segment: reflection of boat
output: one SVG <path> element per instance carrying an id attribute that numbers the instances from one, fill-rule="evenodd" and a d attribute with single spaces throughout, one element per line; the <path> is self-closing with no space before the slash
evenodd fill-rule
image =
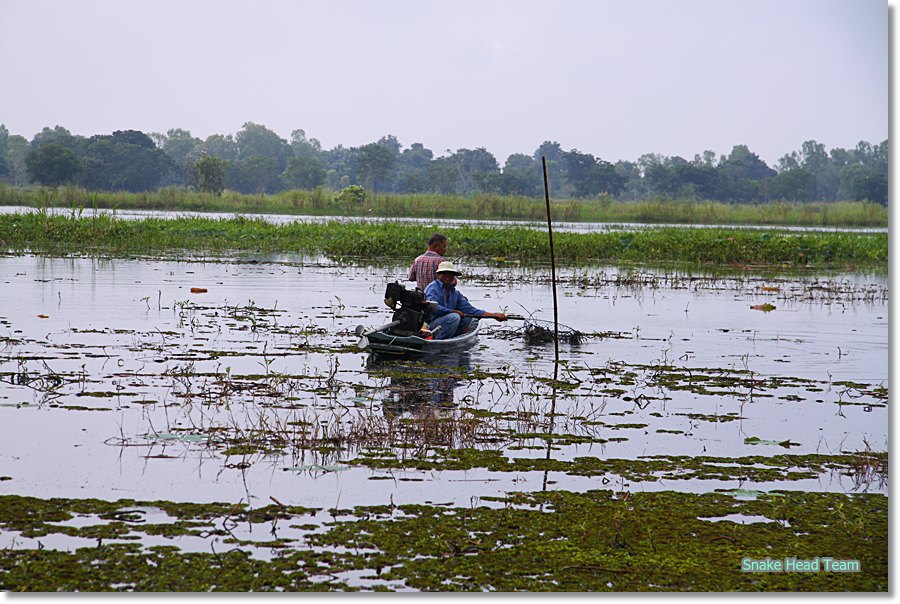
<path id="1" fill-rule="evenodd" d="M 454 391 L 470 368 L 468 353 L 463 351 L 456 351 L 430 358 L 427 364 L 415 364 L 416 377 L 392 376 L 387 387 L 389 396 L 383 400 L 384 414 L 395 416 L 407 413 L 416 413 L 427 408 L 450 408 L 455 406 Z M 384 358 L 374 353 L 370 358 L 369 367 L 399 368 L 391 364 L 382 364 Z"/>
<path id="2" fill-rule="evenodd" d="M 406 412 L 412 413 L 424 407 L 441 408 L 449 408 L 455 406 L 454 390 L 459 381 L 452 378 L 419 379 L 415 378 L 392 378 L 388 388 L 390 396 L 383 400 L 383 408 L 386 414 L 393 415 L 400 415 Z"/>
<path id="3" fill-rule="evenodd" d="M 446 339 L 425 339 L 416 335 L 401 336 L 390 333 L 393 323 L 364 334 L 358 327 L 357 333 L 360 337 L 359 347 L 374 353 L 394 356 L 432 354 L 463 350 L 471 346 L 476 342 L 479 325 L 479 319 L 473 319 L 468 331 L 460 336 Z"/>

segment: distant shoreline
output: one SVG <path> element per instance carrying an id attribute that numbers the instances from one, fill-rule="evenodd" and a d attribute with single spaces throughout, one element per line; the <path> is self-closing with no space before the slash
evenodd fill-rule
<path id="1" fill-rule="evenodd" d="M 351 197 L 326 189 L 296 190 L 270 195 L 247 195 L 228 191 L 219 196 L 178 188 L 169 188 L 147 193 L 97 192 L 71 187 L 45 188 L 20 188 L 0 186 L 0 206 L 20 206 L 37 208 L 149 210 L 247 214 L 281 214 L 289 216 L 329 216 L 371 218 L 414 218 L 440 220 L 514 221 L 547 222 L 545 201 L 527 197 L 478 194 L 469 197 L 437 194 L 391 194 Z M 657 198 L 638 201 L 602 199 L 553 201 L 553 222 L 585 223 L 758 226 L 855 227 L 888 228 L 888 208 L 871 202 L 771 202 L 759 204 L 729 204 L 718 202 Z"/>

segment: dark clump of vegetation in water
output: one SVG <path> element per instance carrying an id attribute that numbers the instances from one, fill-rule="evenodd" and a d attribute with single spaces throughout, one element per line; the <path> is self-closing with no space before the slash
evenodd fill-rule
<path id="1" fill-rule="evenodd" d="M 559 340 L 562 342 L 574 345 L 580 344 L 584 339 L 585 335 L 580 331 L 568 328 L 556 331 L 547 326 L 536 323 L 529 323 L 524 327 L 523 334 L 523 339 L 526 344 L 535 345 L 552 342 L 556 340 L 558 332 Z"/>
<path id="2" fill-rule="evenodd" d="M 276 225 L 260 219 L 234 218 L 230 219 L 192 218 L 121 220 L 107 213 L 84 217 L 38 212 L 0 216 L 0 243 L 7 248 L 54 252 L 155 252 L 173 250 L 297 252 L 342 257 L 363 257 L 367 260 L 416 257 L 435 226 L 394 223 L 355 223 L 334 221 L 323 224 L 299 223 Z M 631 232 L 557 233 L 554 238 L 556 259 L 567 262 L 681 262 L 694 264 L 805 267 L 886 266 L 888 245 L 886 233 L 812 232 L 805 233 L 714 228 L 685 229 L 672 227 Z M 539 230 L 522 227 L 472 227 L 443 228 L 457 255 L 479 258 L 503 257 L 542 262 L 549 257 L 547 236 Z"/>
<path id="3" fill-rule="evenodd" d="M 334 510 L 322 529 L 304 519 L 312 510 L 277 505 L 250 511 L 245 505 L 50 499 L 0 496 L 0 528 L 27 536 L 59 534 L 97 539 L 96 545 L 72 549 L 5 549 L 0 552 L 0 589 L 15 591 L 277 591 L 416 589 L 426 591 L 880 591 L 888 590 L 888 501 L 886 496 L 777 491 L 739 498 L 740 493 L 638 493 L 549 491 L 490 498 L 493 506 L 401 505 L 359 507 L 349 510 Z M 295 529 L 295 536 L 254 543 L 226 538 L 221 551 L 183 552 L 175 545 L 142 546 L 141 535 L 221 537 L 241 522 L 270 523 L 273 536 L 278 522 Z M 828 558 L 859 561 L 859 572 L 742 573 L 742 559 L 805 559 Z M 135 505 L 158 507 L 177 519 L 172 528 L 141 522 Z M 78 528 L 58 525 L 74 516 L 99 515 L 98 524 Z M 278 550 L 269 561 L 254 556 L 254 546 Z"/>

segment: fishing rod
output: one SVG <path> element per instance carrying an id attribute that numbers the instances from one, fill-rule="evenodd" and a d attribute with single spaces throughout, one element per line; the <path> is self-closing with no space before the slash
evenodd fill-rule
<path id="1" fill-rule="evenodd" d="M 511 315 L 507 314 L 505 320 L 519 320 L 526 321 L 529 319 L 521 315 Z M 500 321 L 501 319 L 494 317 L 486 317 L 481 315 L 467 314 L 463 314 L 462 317 L 465 318 L 485 318 L 494 319 Z"/>

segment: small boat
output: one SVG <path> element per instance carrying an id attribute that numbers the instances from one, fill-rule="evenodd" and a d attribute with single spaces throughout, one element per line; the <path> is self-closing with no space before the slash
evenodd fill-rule
<path id="1" fill-rule="evenodd" d="M 368 332 L 361 325 L 356 328 L 356 333 L 360 338 L 358 345 L 361 349 L 376 353 L 399 356 L 404 355 L 428 355 L 461 350 L 469 347 L 476 342 L 479 328 L 479 319 L 473 319 L 467 332 L 459 336 L 447 339 L 427 339 L 414 335 L 401 336 L 390 333 L 391 329 L 396 326 L 397 322 L 393 322 Z"/>

